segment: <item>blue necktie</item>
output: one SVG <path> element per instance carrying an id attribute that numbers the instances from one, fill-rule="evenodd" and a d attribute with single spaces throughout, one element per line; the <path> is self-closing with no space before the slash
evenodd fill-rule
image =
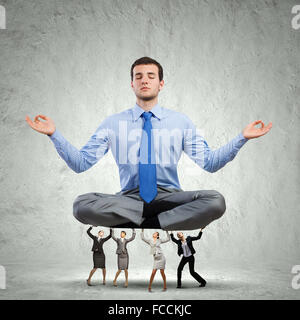
<path id="1" fill-rule="evenodd" d="M 156 170 L 156 164 L 151 162 L 151 154 L 155 157 L 154 152 L 153 146 L 151 142 L 151 132 L 152 126 L 151 122 L 152 112 L 143 112 L 144 124 L 141 141 L 140 150 L 139 175 L 139 191 L 141 198 L 145 200 L 148 203 L 152 201 L 155 197 L 157 193 Z"/>

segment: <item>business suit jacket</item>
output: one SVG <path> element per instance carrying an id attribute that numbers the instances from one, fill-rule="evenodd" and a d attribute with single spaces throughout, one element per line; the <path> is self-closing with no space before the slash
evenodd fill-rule
<path id="1" fill-rule="evenodd" d="M 150 245 L 150 254 L 154 255 L 156 254 L 160 254 L 162 253 L 161 244 L 170 241 L 170 236 L 168 232 L 166 232 L 167 234 L 167 238 L 165 239 L 160 239 L 160 238 L 156 240 L 156 242 L 153 241 L 153 239 L 149 239 L 145 238 L 144 233 L 142 230 L 141 235 L 141 239 L 145 242 Z"/>
<path id="2" fill-rule="evenodd" d="M 190 249 L 192 254 L 195 254 L 196 252 L 193 246 L 192 241 L 198 240 L 200 239 L 202 235 L 202 231 L 200 231 L 197 237 L 194 237 L 188 236 L 186 239 L 187 244 L 189 248 Z M 178 252 L 177 252 L 179 256 L 182 254 L 183 254 L 182 241 L 178 239 L 175 239 L 174 235 L 172 234 L 171 233 L 171 238 L 173 242 L 175 242 L 178 246 Z"/>
<path id="3" fill-rule="evenodd" d="M 116 241 L 117 243 L 117 247 L 116 254 L 127 254 L 127 243 L 134 240 L 135 238 L 136 232 L 134 231 L 133 230 L 132 237 L 128 239 L 124 238 L 124 244 L 121 239 L 122 238 L 117 238 L 114 236 L 114 232 L 112 232 L 112 239 Z"/>
<path id="4" fill-rule="evenodd" d="M 88 235 L 93 239 L 93 246 L 91 251 L 102 253 L 104 253 L 103 250 L 103 243 L 110 239 L 112 236 L 112 230 L 110 230 L 110 235 L 104 238 L 101 238 L 99 242 L 98 239 L 98 237 L 94 236 L 91 232 L 92 227 L 90 227 L 87 231 Z"/>

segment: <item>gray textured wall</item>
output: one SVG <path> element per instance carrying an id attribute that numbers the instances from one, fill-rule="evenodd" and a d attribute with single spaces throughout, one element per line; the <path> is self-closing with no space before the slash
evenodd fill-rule
<path id="1" fill-rule="evenodd" d="M 25 115 L 45 114 L 54 120 L 57 127 L 71 143 L 79 148 L 84 145 L 100 123 L 106 116 L 133 106 L 135 97 L 130 87 L 129 69 L 133 61 L 141 56 L 148 55 L 160 61 L 164 68 L 166 83 L 159 100 L 161 105 L 187 113 L 204 133 L 210 147 L 217 148 L 236 136 L 248 123 L 258 119 L 274 122 L 271 132 L 264 137 L 247 142 L 234 160 L 216 173 L 212 174 L 203 171 L 184 155 L 179 166 L 179 174 L 183 190 L 216 189 L 227 198 L 227 211 L 221 219 L 207 227 L 202 240 L 197 245 L 202 262 L 207 264 L 219 261 L 235 264 L 243 261 L 251 263 L 299 263 L 300 226 L 299 193 L 299 85 L 300 81 L 299 66 L 300 32 L 291 28 L 291 9 L 296 1 L 255 1 L 137 0 L 133 1 L 91 0 L 43 1 L 39 0 L 2 0 L 7 16 L 7 30 L 0 30 L 0 127 L 1 147 L 0 170 L 0 264 L 10 261 L 28 262 L 41 259 L 54 262 L 74 258 L 90 265 L 90 242 L 85 232 L 86 228 L 72 216 L 72 203 L 77 195 L 92 191 L 114 193 L 120 190 L 117 168 L 110 153 L 91 169 L 79 175 L 71 171 L 59 156 L 49 138 L 30 129 L 25 120 Z M 150 267 L 152 261 L 146 246 L 139 239 L 130 245 L 132 267 Z M 177 260 L 175 246 L 170 243 L 165 245 L 169 268 L 176 267 Z M 115 243 L 108 242 L 107 247 L 109 264 L 115 264 Z M 148 253 L 143 260 L 139 259 L 142 251 Z"/>

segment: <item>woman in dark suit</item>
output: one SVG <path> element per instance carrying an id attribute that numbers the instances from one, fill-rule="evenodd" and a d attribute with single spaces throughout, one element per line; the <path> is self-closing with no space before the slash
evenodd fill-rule
<path id="1" fill-rule="evenodd" d="M 90 281 L 93 275 L 97 269 L 97 268 L 101 268 L 102 269 L 103 279 L 103 285 L 105 285 L 106 284 L 105 279 L 106 275 L 105 260 L 105 255 L 103 250 L 103 246 L 104 242 L 105 242 L 111 238 L 112 234 L 112 229 L 110 229 L 110 235 L 105 238 L 103 238 L 104 233 L 101 229 L 98 233 L 98 237 L 94 236 L 91 232 L 92 228 L 92 225 L 87 231 L 88 235 L 93 239 L 93 245 L 92 249 L 93 253 L 93 260 L 94 266 L 89 275 L 89 278 L 87 279 L 87 283 L 90 287 L 91 285 Z"/>

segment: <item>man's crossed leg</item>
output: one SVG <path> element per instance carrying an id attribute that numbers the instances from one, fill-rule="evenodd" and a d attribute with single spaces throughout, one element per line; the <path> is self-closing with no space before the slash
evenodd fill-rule
<path id="1" fill-rule="evenodd" d="M 157 196 L 148 204 L 141 199 L 138 188 L 114 194 L 94 193 L 88 193 L 78 196 L 73 203 L 73 213 L 76 219 L 85 224 L 96 226 L 134 228 L 160 228 L 164 230 L 190 230 L 203 228 L 213 221 L 221 217 L 226 209 L 225 200 L 222 194 L 217 191 L 213 190 L 184 191 L 180 189 L 162 187 L 158 186 L 157 191 Z"/>

